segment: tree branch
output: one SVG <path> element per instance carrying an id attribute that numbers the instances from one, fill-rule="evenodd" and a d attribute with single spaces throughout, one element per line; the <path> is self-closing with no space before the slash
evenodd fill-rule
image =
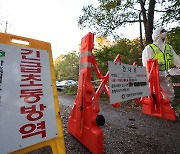
<path id="1" fill-rule="evenodd" d="M 143 22 L 143 20 L 125 20 L 121 22 L 117 22 L 113 28 L 112 26 L 112 30 L 116 29 L 118 27 L 124 23 L 130 23 Z"/>
<path id="2" fill-rule="evenodd" d="M 144 4 L 143 0 L 140 0 L 140 4 L 143 17 L 144 22 L 144 26 L 147 22 L 146 11 L 146 10 L 144 6 L 145 6 L 145 2 Z M 145 25 L 144 27 L 146 27 Z"/>
<path id="3" fill-rule="evenodd" d="M 125 20 L 119 23 L 121 23 L 122 24 L 126 22 L 127 23 L 132 23 L 139 22 L 143 22 L 145 20 L 131 20 L 127 21 L 129 20 Z"/>

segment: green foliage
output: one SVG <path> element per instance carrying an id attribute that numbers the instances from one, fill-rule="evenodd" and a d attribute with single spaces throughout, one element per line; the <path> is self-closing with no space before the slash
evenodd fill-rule
<path id="1" fill-rule="evenodd" d="M 124 26 L 127 24 L 133 24 L 133 23 L 142 21 L 144 25 L 145 34 L 146 40 L 146 44 L 152 43 L 152 35 L 153 27 L 157 27 L 157 25 L 161 25 L 166 22 L 166 25 L 170 24 L 173 22 L 179 22 L 180 20 L 180 1 L 178 0 L 157 0 L 159 1 L 152 0 L 146 1 L 148 0 L 98 0 L 99 4 L 96 8 L 92 5 L 84 6 L 82 10 L 83 10 L 83 15 L 79 16 L 78 25 L 82 29 L 86 27 L 91 28 L 94 33 L 95 31 L 97 36 L 112 36 L 117 37 L 116 30 L 122 26 Z"/>
<path id="2" fill-rule="evenodd" d="M 99 98 L 99 101 L 109 101 L 109 98 L 103 90 Z"/>
<path id="3" fill-rule="evenodd" d="M 117 41 L 111 46 L 109 47 L 104 46 L 104 48 L 100 49 L 95 49 L 94 48 L 93 53 L 100 69 L 104 76 L 108 69 L 108 61 L 114 61 L 115 57 L 119 54 L 120 54 L 122 62 L 128 64 L 132 64 L 133 62 L 137 62 L 137 65 L 142 65 L 141 59 L 142 53 L 140 42 L 140 40 L 138 39 L 131 40 L 127 39 L 121 39 Z M 59 57 L 54 61 L 55 65 L 55 69 L 56 75 L 57 80 L 71 79 L 78 80 L 79 68 L 79 61 L 80 57 L 79 56 L 76 52 L 72 52 L 67 55 L 62 55 Z M 178 27 L 173 29 L 169 32 L 168 39 L 168 43 L 172 45 L 177 54 L 180 54 L 180 42 L 179 44 L 180 36 L 180 27 Z M 63 90 L 60 92 L 71 95 L 76 95 L 77 91 L 77 86 L 70 86 L 72 87 L 67 87 Z M 92 81 L 98 79 L 97 76 L 93 70 L 92 79 Z M 92 87 L 98 87 L 100 83 L 100 82 L 94 82 Z"/>
<path id="4" fill-rule="evenodd" d="M 59 57 L 54 60 L 54 68 L 55 72 L 56 80 L 60 80 L 60 72 L 61 62 L 63 59 L 64 55 L 60 55 Z"/>
<path id="5" fill-rule="evenodd" d="M 81 16 L 79 18 L 78 24 L 80 28 L 84 28 L 87 27 L 92 28 L 97 32 L 97 36 L 99 34 L 102 36 L 107 36 L 111 34 L 112 34 L 113 30 L 117 29 L 120 26 L 126 23 L 127 22 L 131 23 L 131 20 L 139 20 L 138 17 L 139 13 L 140 12 L 135 9 L 134 8 L 134 0 L 122 1 L 121 5 L 118 4 L 120 3 L 116 0 L 98 0 L 99 2 L 99 6 L 95 8 L 93 5 L 89 5 L 82 8 L 84 14 Z"/>
<path id="6" fill-rule="evenodd" d="M 173 48 L 178 55 L 180 54 L 180 27 L 175 27 L 177 28 L 174 28 L 170 31 L 168 35 L 168 39 L 167 42 L 171 45 L 172 45 Z"/>
<path id="7" fill-rule="evenodd" d="M 141 62 L 141 56 L 142 52 L 141 50 L 140 43 L 139 39 L 130 40 L 126 39 L 122 39 L 118 41 L 115 44 L 108 48 L 109 47 L 104 47 L 103 49 L 99 50 L 94 50 L 94 55 L 98 64 L 99 67 L 103 74 L 105 75 L 105 74 L 108 70 L 108 61 L 114 61 L 114 60 L 118 54 L 120 54 L 122 63 L 131 64 L 134 62 L 137 62 L 138 65 L 142 65 Z"/>
<path id="8" fill-rule="evenodd" d="M 162 19 L 164 24 L 172 23 L 172 22 L 176 21 L 180 21 L 180 1 L 178 0 L 168 0 L 167 3 L 162 3 L 164 4 L 164 8 L 166 8 L 163 10 L 166 10 L 162 17 L 160 18 Z M 169 5 L 166 4 L 168 3 Z"/>
<path id="9" fill-rule="evenodd" d="M 63 94 L 72 95 L 76 95 L 77 93 L 78 86 L 77 85 L 74 85 L 66 87 L 61 91 L 59 93 Z"/>
<path id="10" fill-rule="evenodd" d="M 79 67 L 79 54 L 77 52 L 73 51 L 71 52 L 66 55 L 63 55 L 59 56 L 56 60 L 55 58 L 54 65 L 56 77 L 56 80 L 62 81 L 60 80 L 66 80 L 71 79 L 76 81 L 77 79 L 78 81 Z"/>

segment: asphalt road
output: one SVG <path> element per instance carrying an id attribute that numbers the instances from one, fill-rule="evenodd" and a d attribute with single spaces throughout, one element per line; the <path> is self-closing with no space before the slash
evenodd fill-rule
<path id="1" fill-rule="evenodd" d="M 142 153 L 155 154 L 180 154 L 180 121 L 179 117 L 176 121 L 171 121 L 143 114 L 141 110 L 141 107 L 137 106 L 134 102 L 123 103 L 121 107 L 117 108 L 112 107 L 108 102 L 99 102 L 100 108 L 100 113 L 104 116 L 106 121 L 104 126 L 102 127 L 103 131 L 104 141 L 104 154 L 128 154 L 133 153 L 138 154 Z M 74 103 L 75 96 L 71 96 L 59 95 L 59 99 L 61 112 L 61 116 L 63 124 L 64 137 L 66 149 L 67 154 L 77 154 L 75 153 L 82 154 L 80 153 L 86 154 L 90 153 L 89 150 L 84 147 L 78 140 L 68 133 L 67 128 L 68 118 L 71 112 L 72 107 Z"/>

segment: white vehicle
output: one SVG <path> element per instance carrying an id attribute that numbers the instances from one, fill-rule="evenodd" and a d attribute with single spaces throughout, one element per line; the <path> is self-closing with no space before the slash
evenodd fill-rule
<path id="1" fill-rule="evenodd" d="M 56 81 L 56 86 L 58 90 L 60 90 L 64 89 L 63 85 L 58 81 Z"/>
<path id="2" fill-rule="evenodd" d="M 77 81 L 71 80 L 64 80 L 60 82 L 58 81 L 56 81 L 56 85 L 58 90 L 62 90 L 66 87 L 68 86 L 77 85 Z"/>

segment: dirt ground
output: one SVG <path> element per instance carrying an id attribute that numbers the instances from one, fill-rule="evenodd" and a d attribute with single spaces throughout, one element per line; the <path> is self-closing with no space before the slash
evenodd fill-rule
<path id="1" fill-rule="evenodd" d="M 122 107 L 115 108 L 107 102 L 99 102 L 100 108 L 100 112 L 105 118 L 105 124 L 106 125 L 102 126 L 104 139 L 104 153 L 107 154 L 142 154 L 140 153 L 147 154 L 180 154 L 180 117 L 178 117 L 176 121 L 171 121 L 143 114 L 140 107 L 136 105 L 132 102 L 128 103 L 122 103 Z M 67 128 L 68 119 L 74 102 L 75 96 L 71 96 L 59 95 L 59 99 L 61 112 L 61 117 L 63 125 L 64 136 L 66 149 L 66 154 L 90 154 L 89 150 L 84 147 L 78 140 L 68 133 Z"/>

